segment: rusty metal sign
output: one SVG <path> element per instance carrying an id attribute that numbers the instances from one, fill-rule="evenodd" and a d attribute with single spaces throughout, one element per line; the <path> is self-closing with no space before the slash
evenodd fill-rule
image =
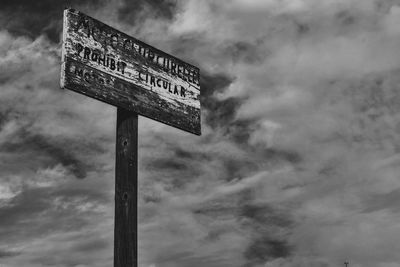
<path id="1" fill-rule="evenodd" d="M 201 135 L 200 112 L 200 76 L 198 68 L 117 30 L 76 10 L 66 9 L 64 13 L 61 82 L 61 87 L 89 96 L 115 106 L 120 107 L 197 135 Z"/>

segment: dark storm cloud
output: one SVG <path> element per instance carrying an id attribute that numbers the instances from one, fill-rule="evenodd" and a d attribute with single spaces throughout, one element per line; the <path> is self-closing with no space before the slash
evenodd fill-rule
<path id="1" fill-rule="evenodd" d="M 9 112 L 0 112 L 0 132 L 2 127 L 6 122 L 7 122 L 9 118 L 9 113 L 11 112 L 7 111 Z"/>
<path id="2" fill-rule="evenodd" d="M 160 171 L 177 170 L 184 170 L 188 168 L 183 162 L 179 162 L 178 160 L 174 159 L 156 159 L 148 163 L 148 168 L 149 167 L 160 170 Z"/>
<path id="3" fill-rule="evenodd" d="M 242 101 L 240 99 L 234 98 L 227 98 L 229 99 L 221 100 L 216 100 L 212 103 L 210 103 L 209 110 L 209 115 L 206 119 L 206 123 L 207 122 L 213 127 L 217 127 L 217 126 L 221 127 L 228 126 L 232 121 L 235 117 L 236 112 Z"/>
<path id="4" fill-rule="evenodd" d="M 396 189 L 386 194 L 376 194 L 368 196 L 364 201 L 365 201 L 365 206 L 368 208 L 365 208 L 363 212 L 369 213 L 383 210 L 387 209 L 391 210 L 397 214 L 400 210 L 400 189 Z"/>
<path id="5" fill-rule="evenodd" d="M 347 10 L 342 10 L 344 11 L 341 11 L 336 14 L 336 18 L 339 22 L 341 24 L 344 26 L 348 26 L 354 24 L 356 22 L 356 18 Z"/>
<path id="6" fill-rule="evenodd" d="M 258 171 L 258 164 L 252 159 L 243 159 L 227 158 L 223 160 L 223 165 L 225 168 L 224 176 L 220 178 L 223 179 L 229 182 L 235 179 L 242 179 L 242 178 L 247 176 L 252 173 Z"/>
<path id="7" fill-rule="evenodd" d="M 286 215 L 276 210 L 269 205 L 253 204 L 246 204 L 241 207 L 239 216 L 244 218 L 249 219 L 253 222 L 262 224 L 265 223 L 269 225 L 272 225 L 284 228 L 288 228 L 292 226 L 294 222 Z"/>
<path id="8" fill-rule="evenodd" d="M 236 79 L 224 73 L 212 74 L 202 72 L 201 77 L 201 102 L 203 110 L 205 110 L 205 118 L 203 121 L 209 125 L 214 129 L 219 129 L 227 137 L 239 145 L 247 146 L 249 141 L 250 135 L 257 120 L 253 119 L 237 119 L 237 113 L 238 111 L 247 97 L 237 96 L 233 96 L 225 98 L 220 98 L 217 94 L 223 94 Z"/>
<path id="9" fill-rule="evenodd" d="M 94 206 L 106 204 L 110 202 L 110 197 L 105 193 L 94 190 L 90 188 L 82 188 L 66 187 L 62 185 L 54 187 L 35 188 L 34 186 L 25 186 L 24 190 L 7 202 L 7 206 L 0 206 L 0 215 L 2 219 L 0 222 L 0 236 L 2 240 L 7 240 L 11 242 L 25 236 L 27 240 L 35 236 L 49 234 L 61 231 L 74 231 L 86 226 L 90 223 L 90 218 L 97 215 L 102 212 L 88 210 L 78 216 L 80 206 L 90 204 Z"/>
<path id="10" fill-rule="evenodd" d="M 41 163 L 44 166 L 53 166 L 60 163 L 68 168 L 77 178 L 81 179 L 86 177 L 87 171 L 93 168 L 90 164 L 86 163 L 85 159 L 79 156 L 79 154 L 75 152 L 79 148 L 80 152 L 84 151 L 87 153 L 100 153 L 105 151 L 99 146 L 97 146 L 95 142 L 91 143 L 83 143 L 71 142 L 71 140 L 56 140 L 52 138 L 40 135 L 30 133 L 22 129 L 14 135 L 12 140 L 10 140 L 6 143 L 0 144 L 0 149 L 4 152 L 21 154 L 28 154 L 35 155 L 38 159 L 42 159 Z"/>
<path id="11" fill-rule="evenodd" d="M 201 103 L 206 112 L 205 122 L 209 124 L 213 128 L 224 128 L 226 131 L 233 130 L 233 135 L 237 132 L 246 132 L 239 128 L 245 125 L 245 123 L 234 120 L 237 111 L 244 99 L 237 97 L 230 97 L 226 99 L 219 99 L 217 95 L 225 91 L 229 85 L 233 83 L 234 79 L 228 75 L 220 73 L 221 74 L 214 74 L 202 73 L 201 78 Z M 234 130 L 238 127 L 237 131 Z"/>
<path id="12" fill-rule="evenodd" d="M 178 189 L 182 190 L 184 186 L 189 185 L 200 175 L 204 172 L 204 166 L 211 164 L 218 164 L 218 170 L 219 174 L 218 179 L 225 182 L 229 182 L 235 180 L 239 180 L 248 176 L 258 171 L 260 163 L 259 159 L 251 157 L 244 157 L 228 154 L 222 154 L 218 156 L 218 161 L 213 160 L 213 156 L 216 153 L 208 149 L 202 150 L 197 147 L 191 150 L 181 145 L 173 143 L 166 146 L 164 142 L 165 147 L 163 149 L 170 152 L 160 158 L 148 157 L 143 157 L 143 164 L 145 169 L 155 177 L 153 179 L 161 182 L 164 184 L 169 184 L 174 190 Z M 158 172 L 162 172 L 162 176 L 156 175 Z M 246 143 L 240 145 L 246 146 Z"/>
<path id="13" fill-rule="evenodd" d="M 239 215 L 244 226 L 246 228 L 253 234 L 253 238 L 252 238 L 244 252 L 244 256 L 248 261 L 245 266 L 251 267 L 279 258 L 285 258 L 290 256 L 293 249 L 287 240 L 287 236 L 290 231 L 296 225 L 289 215 L 282 211 L 269 205 L 252 203 L 251 201 L 247 200 L 245 204 L 241 207 Z M 247 198 L 251 197 L 252 193 L 248 191 Z M 277 234 L 281 232 L 283 234 Z"/>
<path id="14" fill-rule="evenodd" d="M 295 23 L 297 28 L 296 29 L 299 35 L 303 35 L 308 33 L 310 30 L 310 28 L 308 24 L 306 23 L 293 22 Z"/>
<path id="15" fill-rule="evenodd" d="M 62 29 L 62 16 L 64 8 L 69 7 L 77 7 L 85 5 L 90 5 L 95 6 L 101 2 L 101 0 L 87 0 L 83 1 L 77 0 L 42 0 L 38 1 L 22 0 L 3 0 L 1 3 L 0 20 L 1 28 L 5 29 L 14 34 L 19 35 L 23 35 L 35 38 L 40 35 L 45 34 L 54 42 L 58 42 Z"/>
<path id="16" fill-rule="evenodd" d="M 72 221 L 66 222 L 68 221 L 62 222 L 67 218 L 71 218 L 69 215 L 72 209 L 76 208 L 75 205 L 83 204 L 87 201 L 92 201 L 97 203 L 103 204 L 110 199 L 106 194 L 97 192 L 87 189 L 77 189 L 69 188 L 61 189 L 44 187 L 46 188 L 31 188 L 27 187 L 24 191 L 19 194 L 9 201 L 7 206 L 0 208 L 0 213 L 3 218 L 0 223 L 2 227 L 11 226 L 13 227 L 13 224 L 22 224 L 26 226 L 30 223 L 26 218 L 30 218 L 31 222 L 35 221 L 39 224 L 32 224 L 32 227 L 47 230 L 61 228 L 73 228 L 77 225 L 70 225 Z M 67 205 L 65 206 L 47 213 L 43 212 L 50 211 L 50 207 L 55 207 L 57 200 L 60 204 L 65 203 Z M 80 224 L 83 222 L 78 218 L 75 219 L 76 224 Z M 78 203 L 74 203 L 75 199 L 79 201 Z M 54 223 L 55 219 L 58 223 Z"/>
<path id="17" fill-rule="evenodd" d="M 269 261 L 280 258 L 285 258 L 291 255 L 291 250 L 290 246 L 286 241 L 282 240 L 274 240 L 267 236 L 266 236 L 255 239 L 252 242 L 246 250 L 244 254 L 249 261 L 244 267 L 250 267 L 255 266 L 258 264 L 262 264 Z"/>
<path id="18" fill-rule="evenodd" d="M 0 39 L 4 44 L 0 69 L 2 76 L 7 78 L 7 82 L 1 86 L 0 109 L 0 146 L 2 159 L 0 163 L 0 168 L 4 174 L 31 172 L 43 168 L 51 168 L 59 164 L 65 166 L 68 172 L 81 179 L 86 177 L 88 172 L 98 167 L 102 169 L 103 163 L 96 163 L 97 158 L 92 156 L 106 153 L 104 144 L 107 143 L 107 137 L 94 134 L 92 128 L 85 132 L 84 122 L 79 127 L 79 131 L 75 131 L 74 124 L 86 119 L 79 110 L 84 106 L 69 97 L 67 92 L 58 89 L 59 67 L 58 55 L 56 51 L 56 45 L 52 44 L 45 38 L 40 37 L 35 40 L 23 37 L 15 37 L 2 30 Z M 93 115 L 88 115 L 87 119 L 95 122 Z M 67 106 L 76 108 L 68 109 Z M 102 120 L 105 116 L 99 116 Z"/>
<path id="19" fill-rule="evenodd" d="M 181 190 L 187 185 L 193 182 L 194 179 L 202 172 L 200 167 L 203 161 L 197 161 L 194 159 L 186 159 L 182 158 L 165 156 L 165 158 L 151 158 L 153 157 L 143 159 L 144 166 L 143 168 L 147 170 L 147 172 L 152 174 L 151 176 L 153 181 L 159 181 L 166 185 L 168 185 L 171 191 L 177 190 Z M 145 194 L 145 198 L 150 199 Z M 162 175 L 157 174 L 161 173 Z"/>
<path id="20" fill-rule="evenodd" d="M 7 258 L 17 256 L 21 254 L 20 252 L 11 251 L 3 250 L 0 249 L 0 259 L 5 258 Z"/>
<path id="21" fill-rule="evenodd" d="M 118 11 L 118 16 L 120 20 L 131 24 L 135 24 L 138 20 L 142 20 L 149 17 L 156 18 L 163 18 L 171 20 L 176 12 L 177 4 L 177 0 L 123 0 L 123 4 Z"/>
<path id="22" fill-rule="evenodd" d="M 210 230 L 205 238 L 204 242 L 218 242 L 223 236 L 232 232 L 235 228 L 229 228 L 230 222 L 234 220 L 240 223 L 241 229 L 251 236 L 241 250 L 245 262 L 242 266 L 250 267 L 255 266 L 262 266 L 267 262 L 276 259 L 289 257 L 293 253 L 293 248 L 287 239 L 287 236 L 296 224 L 288 213 L 266 204 L 255 203 L 253 190 L 247 189 L 239 193 L 213 200 L 207 203 L 203 203 L 203 205 L 192 210 L 195 216 L 201 221 L 204 217 L 208 218 L 225 226 L 226 227 L 210 227 Z"/>
<path id="23" fill-rule="evenodd" d="M 221 122 L 221 126 L 225 126 L 225 132 L 224 130 L 225 135 L 231 137 L 229 138 L 237 144 L 237 145 L 242 146 L 245 148 L 249 147 L 248 146 L 248 141 L 250 137 L 251 132 L 256 120 L 242 119 L 233 119 L 230 123 L 226 124 L 224 124 L 222 120 Z M 237 106 L 234 111 L 232 112 L 237 112 Z"/>
<path id="24" fill-rule="evenodd" d="M 112 203 L 112 198 L 106 190 L 102 191 L 95 188 L 102 187 L 102 182 L 97 180 L 94 187 L 89 180 L 83 180 L 78 183 L 72 183 L 61 173 L 57 175 L 54 171 L 45 170 L 45 171 L 23 177 L 21 189 L 14 197 L 2 201 L 0 207 L 0 238 L 2 245 L 19 252 L 11 258 L 6 258 L 5 265 L 9 262 L 24 266 L 27 261 L 30 266 L 41 266 L 45 265 L 56 266 L 75 266 L 81 264 L 91 264 L 94 258 L 98 257 L 99 251 L 107 251 L 110 244 L 107 233 L 99 227 L 106 219 L 105 213 L 107 213 L 105 207 Z M 40 184 L 43 175 L 47 175 L 49 184 Z M 17 178 L 10 178 L 8 182 L 15 183 Z M 18 244 L 23 239 L 24 245 L 21 249 Z"/>
<path id="25" fill-rule="evenodd" d="M 287 151 L 274 148 L 265 148 L 267 149 L 262 149 L 262 151 L 260 152 L 264 159 L 268 161 L 270 165 L 273 165 L 280 162 L 287 162 L 292 164 L 296 164 L 301 162 L 301 157 L 299 153 L 295 151 Z"/>
<path id="26" fill-rule="evenodd" d="M 253 65 L 261 64 L 269 54 L 263 45 L 262 40 L 258 41 L 256 40 L 252 40 L 253 42 L 240 41 L 231 43 L 226 45 L 223 50 L 227 53 L 227 57 L 231 58 L 235 63 L 255 64 Z"/>
<path id="27" fill-rule="evenodd" d="M 211 74 L 201 72 L 201 82 L 200 80 L 201 87 L 201 99 L 202 106 L 207 109 L 211 109 L 216 106 L 215 101 L 217 101 L 215 98 L 215 94 L 220 93 L 226 90 L 227 88 L 234 80 L 233 78 L 226 74 L 221 73 L 219 74 Z"/>
<path id="28" fill-rule="evenodd" d="M 196 216 L 207 216 L 216 218 L 227 217 L 231 218 L 233 217 L 237 217 L 240 211 L 240 203 L 238 206 L 237 200 L 233 197 L 226 197 L 226 198 L 214 200 L 207 203 L 205 203 L 199 207 L 194 208 L 192 211 Z"/>
<path id="29" fill-rule="evenodd" d="M 46 254 L 48 255 L 33 258 L 31 261 L 32 264 L 38 264 L 41 266 L 56 266 L 71 267 L 78 266 L 83 262 L 81 261 L 70 257 L 63 260 L 61 264 L 58 255 Z"/>
<path id="30" fill-rule="evenodd" d="M 93 188 L 87 187 L 57 187 L 59 188 L 54 188 L 51 192 L 51 197 L 60 197 L 62 201 L 68 202 L 71 201 L 71 202 L 75 199 L 81 199 L 95 202 L 96 203 L 102 204 L 106 204 L 110 203 L 111 199 L 111 197 L 107 194 L 108 193 L 103 191 L 93 190 Z"/>
<path id="31" fill-rule="evenodd" d="M 12 199 L 7 206 L 0 207 L 0 214 L 2 219 L 0 222 L 1 227 L 0 227 L 2 235 L 8 234 L 8 231 L 3 230 L 11 227 L 15 227 L 15 229 L 19 229 L 16 226 L 20 224 L 28 224 L 30 223 L 24 219 L 29 218 L 34 221 L 40 213 L 47 210 L 51 206 L 51 202 L 49 196 L 48 190 L 43 188 L 37 189 L 27 190 L 19 194 Z"/>
<path id="32" fill-rule="evenodd" d="M 211 156 L 203 152 L 204 153 L 197 151 L 190 151 L 180 147 L 174 147 L 175 151 L 174 152 L 176 157 L 179 158 L 190 160 L 210 160 L 211 158 Z"/>
<path id="33" fill-rule="evenodd" d="M 233 216 L 242 222 L 244 227 L 248 227 L 256 233 L 261 234 L 269 233 L 271 227 L 276 227 L 284 229 L 289 229 L 294 226 L 294 222 L 289 215 L 269 205 L 254 203 L 254 197 L 251 190 L 243 190 L 241 193 L 234 195 L 211 201 L 208 203 L 203 204 L 203 206 L 193 209 L 193 212 L 198 215 L 211 216 L 213 217 L 218 216 L 226 217 L 227 216 Z"/>
<path id="34" fill-rule="evenodd" d="M 110 247 L 110 243 L 108 240 L 102 239 L 96 239 L 94 240 L 90 240 L 81 243 L 75 247 L 74 246 L 74 250 L 81 252 L 86 252 L 88 253 Z"/>

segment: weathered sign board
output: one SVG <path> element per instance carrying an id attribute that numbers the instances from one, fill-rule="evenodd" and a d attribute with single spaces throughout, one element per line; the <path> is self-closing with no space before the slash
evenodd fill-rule
<path id="1" fill-rule="evenodd" d="M 64 17 L 61 83 L 61 87 L 72 90 L 113 105 L 198 135 L 201 135 L 200 112 L 200 78 L 199 69 L 151 46 L 146 44 L 111 27 L 80 12 L 72 9 L 65 9 Z"/>
<path id="2" fill-rule="evenodd" d="M 64 12 L 61 87 L 66 88 L 113 105 L 117 107 L 116 147 L 114 255 L 114 267 L 138 266 L 137 217 L 138 163 L 138 114 L 167 124 L 198 135 L 201 135 L 200 116 L 200 81 L 199 69 L 138 40 L 114 29 L 90 17 L 72 9 L 66 9 Z"/>

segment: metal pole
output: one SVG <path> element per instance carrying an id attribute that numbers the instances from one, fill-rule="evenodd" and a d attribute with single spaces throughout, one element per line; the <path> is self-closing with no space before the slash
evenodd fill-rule
<path id="1" fill-rule="evenodd" d="M 138 174 L 138 115 L 118 107 L 117 113 L 116 146 L 115 186 L 115 217 L 114 240 L 114 267 L 137 267 L 138 252 L 137 239 L 137 196 Z"/>

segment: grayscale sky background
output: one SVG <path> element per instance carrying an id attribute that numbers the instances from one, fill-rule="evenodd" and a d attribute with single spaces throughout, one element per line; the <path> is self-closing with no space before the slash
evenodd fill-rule
<path id="1" fill-rule="evenodd" d="M 199 137 L 141 117 L 139 139 L 139 261 L 141 267 L 322 267 L 342 266 L 347 259 L 352 267 L 400 267 L 400 1 L 390 0 L 155 0 L 151 1 L 137 0 L 0 0 L 0 267 L 7 267 L 105 267 L 113 266 L 113 215 L 116 108 L 66 90 L 59 89 L 62 17 L 63 7 L 70 6 L 201 68 L 202 119 L 203 135 Z"/>

